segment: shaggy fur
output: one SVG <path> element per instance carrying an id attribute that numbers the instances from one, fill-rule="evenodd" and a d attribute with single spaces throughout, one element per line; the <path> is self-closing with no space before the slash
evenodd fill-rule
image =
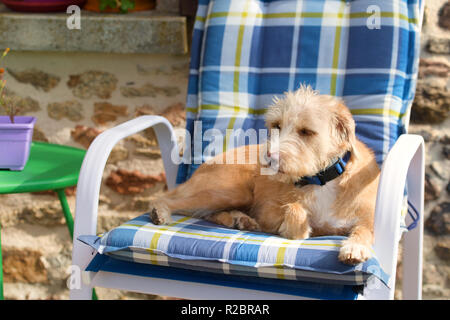
<path id="1" fill-rule="evenodd" d="M 355 264 L 371 258 L 371 245 L 373 241 L 373 225 L 376 195 L 379 177 L 379 170 L 372 151 L 355 137 L 355 122 L 347 107 L 337 98 L 326 95 L 320 95 L 309 87 L 302 86 L 297 92 L 286 93 L 283 99 L 275 99 L 266 114 L 266 127 L 279 130 L 279 140 L 277 145 L 253 145 L 233 149 L 201 165 L 187 182 L 170 191 L 151 205 L 150 214 L 154 223 L 159 224 L 171 223 L 171 213 L 199 216 L 219 224 L 240 229 L 260 231 L 277 234 L 290 239 L 301 239 L 313 236 L 332 235 L 344 235 L 349 237 L 340 248 L 339 259 L 344 263 Z M 343 157 L 348 150 L 352 153 L 344 173 L 324 186 L 308 185 L 298 188 L 293 183 L 304 176 L 311 176 L 329 166 L 336 157 Z M 278 172 L 273 175 L 262 175 L 260 170 L 269 165 L 259 157 L 257 163 L 249 165 L 248 160 L 257 153 L 265 156 L 278 165 Z M 246 155 L 247 164 L 224 164 L 230 153 L 234 153 L 234 160 Z"/>

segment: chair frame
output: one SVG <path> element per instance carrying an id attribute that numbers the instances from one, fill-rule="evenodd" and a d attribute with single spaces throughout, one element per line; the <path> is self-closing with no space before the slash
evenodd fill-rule
<path id="1" fill-rule="evenodd" d="M 171 155 L 178 155 L 178 150 L 175 133 L 168 120 L 160 116 L 141 116 L 104 131 L 93 142 L 89 148 L 83 162 L 77 187 L 74 238 L 72 258 L 72 274 L 71 283 L 79 283 L 70 289 L 70 299 L 91 299 L 93 287 L 97 286 L 153 294 L 193 299 L 302 299 L 302 297 L 271 292 L 229 287 L 218 285 L 129 275 L 102 271 L 96 272 L 83 271 L 93 258 L 93 249 L 75 239 L 81 235 L 96 235 L 99 194 L 105 165 L 112 149 L 120 140 L 153 126 L 158 140 L 165 169 L 168 189 L 174 188 L 178 166 L 172 160 Z M 387 156 L 382 167 L 376 203 L 374 232 L 375 236 L 374 251 L 383 269 L 390 275 L 389 288 L 376 281 L 366 286 L 358 299 L 394 299 L 397 259 L 399 249 L 401 212 L 403 204 L 405 185 L 408 189 L 408 199 L 421 215 L 415 229 L 409 231 L 404 235 L 403 254 L 403 299 L 421 299 L 422 285 L 422 262 L 424 187 L 424 141 L 420 135 L 402 134 Z M 81 277 L 82 281 L 73 277 Z"/>

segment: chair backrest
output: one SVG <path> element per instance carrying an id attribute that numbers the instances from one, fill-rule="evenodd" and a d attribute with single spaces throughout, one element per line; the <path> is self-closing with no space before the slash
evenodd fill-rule
<path id="1" fill-rule="evenodd" d="M 420 0 L 200 0 L 194 29 L 187 103 L 187 129 L 192 137 L 185 147 L 185 151 L 192 153 L 193 163 L 180 165 L 176 183 L 184 182 L 202 162 L 206 160 L 203 152 L 210 144 L 219 142 L 204 137 L 220 132 L 223 136 L 223 151 L 249 141 L 240 138 L 232 144 L 227 137 L 226 129 L 264 129 L 264 113 L 274 96 L 297 89 L 302 83 L 310 85 L 321 93 L 342 97 L 355 118 L 358 137 L 374 150 L 380 165 L 399 135 L 405 132 L 414 95 L 418 67 L 419 39 L 423 7 Z"/>

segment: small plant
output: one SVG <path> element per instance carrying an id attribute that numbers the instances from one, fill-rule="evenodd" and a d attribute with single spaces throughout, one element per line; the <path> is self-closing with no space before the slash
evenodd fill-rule
<path id="1" fill-rule="evenodd" d="M 119 9 L 121 13 L 127 13 L 129 9 L 130 10 L 134 9 L 135 8 L 135 4 L 134 0 L 100 0 L 100 10 L 103 11 L 108 7 L 113 8 L 117 8 Z"/>
<path id="2" fill-rule="evenodd" d="M 6 48 L 1 57 L 0 58 L 0 107 L 4 108 L 5 111 L 7 115 L 9 115 L 11 123 L 14 123 L 14 117 L 17 111 L 15 107 L 16 101 L 17 100 L 13 97 L 6 96 L 5 89 L 6 85 L 6 81 L 4 78 L 5 71 L 4 64 L 4 59 L 10 50 L 9 48 Z"/>
<path id="3" fill-rule="evenodd" d="M 10 92 L 6 92 L 6 86 L 4 60 L 10 50 L 8 47 L 0 57 L 0 107 L 5 109 L 7 116 L 0 116 L 0 169 L 8 169 L 14 171 L 19 171 L 23 170 L 29 158 L 32 139 L 36 117 L 30 116 L 15 116 L 21 104 L 22 100 L 19 96 Z"/>

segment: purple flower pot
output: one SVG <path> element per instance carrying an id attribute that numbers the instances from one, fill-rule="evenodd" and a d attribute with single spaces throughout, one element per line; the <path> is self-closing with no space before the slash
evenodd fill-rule
<path id="1" fill-rule="evenodd" d="M 29 157 L 30 148 L 33 134 L 34 125 L 36 121 L 36 117 L 26 116 L 15 116 L 14 119 L 15 123 L 11 123 L 9 116 L 0 116 L 0 169 L 8 169 L 16 171 L 19 171 L 23 169 Z"/>
<path id="2" fill-rule="evenodd" d="M 36 13 L 43 12 L 66 12 L 67 8 L 71 5 L 76 5 L 82 7 L 87 0 L 1 0 L 8 8 L 15 11 L 24 12 Z"/>

